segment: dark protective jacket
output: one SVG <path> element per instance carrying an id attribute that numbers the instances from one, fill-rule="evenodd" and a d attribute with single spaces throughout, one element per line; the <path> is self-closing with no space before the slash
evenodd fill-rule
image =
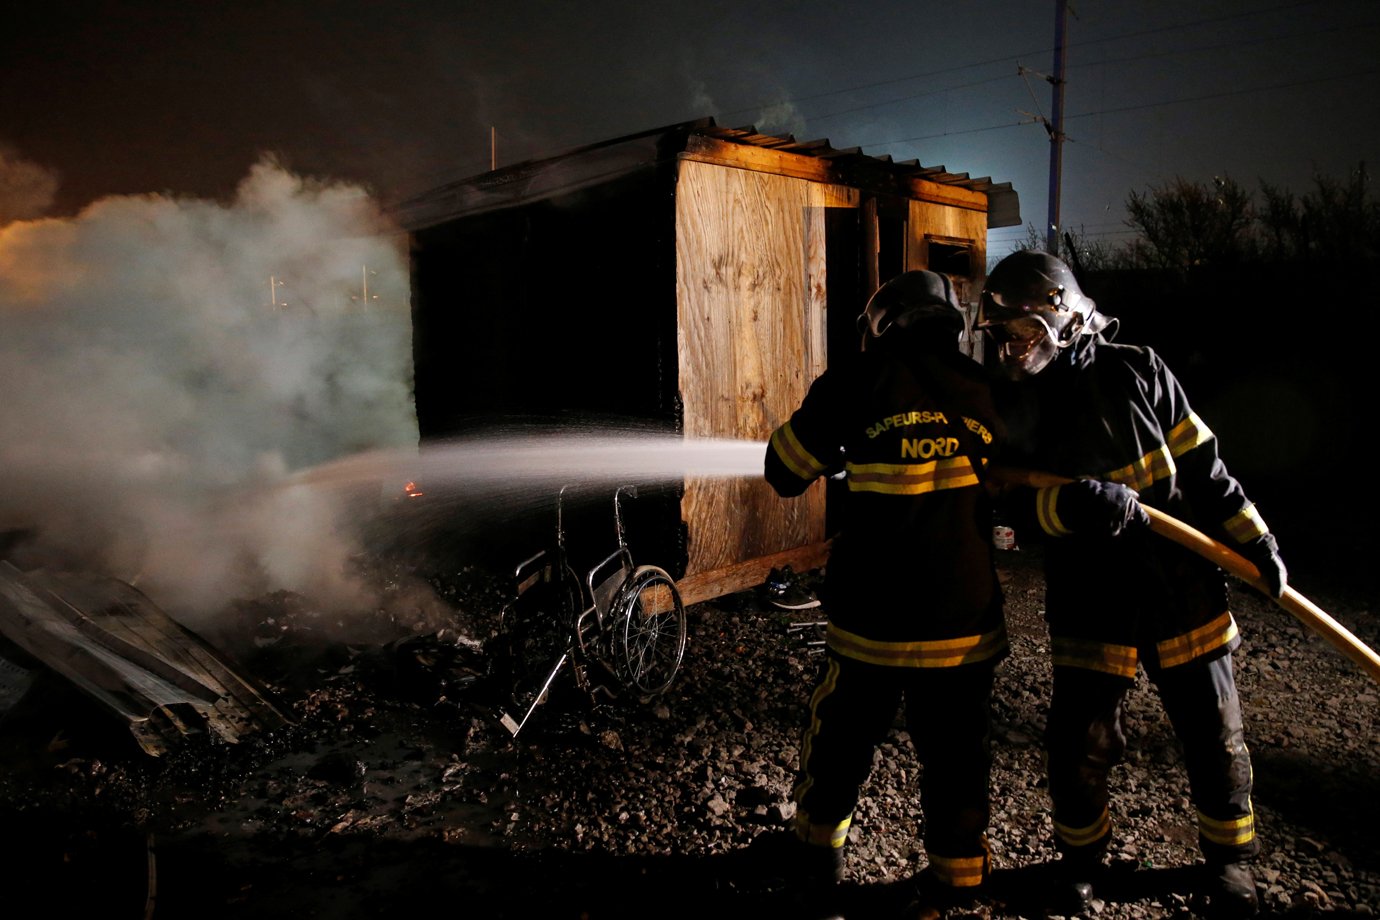
<path id="1" fill-rule="evenodd" d="M 1032 380 L 1001 392 L 1003 414 L 1012 430 L 1011 463 L 1070 478 L 1091 478 L 1121 483 L 1137 491 L 1142 503 L 1191 525 L 1212 538 L 1238 549 L 1265 538 L 1267 526 L 1219 457 L 1216 437 L 1192 409 L 1175 375 L 1150 348 L 1109 343 L 1090 336 Z M 1036 490 L 1030 511 L 1046 536 L 1046 604 L 1055 664 L 1086 668 L 1133 679 L 1140 654 L 1155 656 L 1148 664 L 1169 667 L 1224 654 L 1239 644 L 1236 626 L 1228 610 L 1226 579 L 1216 565 L 1165 538 L 1139 528 L 1115 538 L 1075 533 L 1060 514 L 1060 487 Z"/>
<path id="2" fill-rule="evenodd" d="M 765 458 L 765 478 L 781 496 L 799 495 L 818 477 L 843 471 L 841 525 L 834 537 L 822 592 L 829 611 L 828 645 L 835 653 L 874 664 L 905 667 L 942 667 L 1000 658 L 1007 650 L 1000 590 L 993 565 L 991 501 L 984 483 L 985 466 L 999 445 L 1000 430 L 984 370 L 958 351 L 909 354 L 903 358 L 869 349 L 841 367 L 830 368 L 813 383 L 799 409 L 773 433 Z"/>

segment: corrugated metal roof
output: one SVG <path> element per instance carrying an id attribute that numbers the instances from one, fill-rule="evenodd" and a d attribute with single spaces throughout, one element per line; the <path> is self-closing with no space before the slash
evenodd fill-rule
<path id="1" fill-rule="evenodd" d="M 888 155 L 868 156 L 858 147 L 834 148 L 827 139 L 798 141 L 792 136 L 762 134 L 751 126 L 732 128 L 718 126 L 712 118 L 702 118 L 588 145 L 549 158 L 526 161 L 436 187 L 397 203 L 390 209 L 405 228 L 416 231 L 461 216 L 470 215 L 579 190 L 661 162 L 680 151 L 691 137 L 696 136 L 822 159 L 841 169 L 856 167 L 881 171 L 898 180 L 916 178 L 970 190 L 988 197 L 988 228 L 1018 226 L 1021 222 L 1018 195 L 1009 182 L 997 183 L 988 178 L 972 178 L 966 173 L 954 173 L 941 166 L 924 166 L 917 160 L 895 161 Z"/>
<path id="2" fill-rule="evenodd" d="M 951 173 L 943 165 L 925 167 L 916 159 L 895 162 L 890 155 L 873 156 L 865 155 L 860 147 L 834 148 L 827 139 L 796 141 L 792 135 L 778 136 L 758 133 L 754 127 L 726 128 L 715 126 L 712 119 L 706 119 L 707 125 L 697 128 L 695 132 L 723 140 L 826 159 L 839 163 L 866 162 L 886 168 L 904 178 L 919 178 L 946 185 L 953 185 L 985 194 L 988 199 L 989 228 L 1020 225 L 1019 197 L 1009 182 L 995 183 L 990 177 L 970 178 L 969 173 Z"/>
<path id="3" fill-rule="evenodd" d="M 36 570 L 25 572 L 0 559 L 0 634 L 28 655 L 79 687 L 108 711 L 127 722 L 137 744 L 152 757 L 163 754 L 182 736 L 209 730 L 223 740 L 232 743 L 255 731 L 277 729 L 289 722 L 251 678 L 236 672 L 217 650 L 155 606 L 147 597 L 129 584 L 95 573 Z"/>

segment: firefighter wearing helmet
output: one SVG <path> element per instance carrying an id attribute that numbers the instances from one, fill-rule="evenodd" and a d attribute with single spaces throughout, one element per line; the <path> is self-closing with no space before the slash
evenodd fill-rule
<path id="1" fill-rule="evenodd" d="M 1001 369 L 1015 380 L 1041 373 L 1059 354 L 1067 352 L 1085 336 L 1096 335 L 1115 327 L 1115 322 L 1097 312 L 1095 303 L 1082 292 L 1073 274 L 1063 262 L 1043 252 L 1028 250 L 1011 254 L 994 268 L 983 290 L 980 326 L 996 341 Z"/>
<path id="2" fill-rule="evenodd" d="M 1065 264 L 1049 254 L 1025 250 L 1006 257 L 992 271 L 983 290 L 979 326 L 991 336 L 1001 368 L 1014 383 L 1000 393 L 1012 462 L 1072 481 L 1065 485 L 1012 491 L 1004 499 L 1045 535 L 1046 614 L 1051 634 L 1054 683 L 1046 740 L 1062 911 L 1078 912 L 1090 902 L 1114 827 L 1109 805 L 1108 774 L 1124 753 L 1122 703 L 1141 666 L 1153 683 L 1183 748 L 1197 818 L 1199 847 L 1206 864 L 1200 890 L 1216 915 L 1246 916 L 1259 909 L 1249 863 L 1259 850 L 1251 801 L 1251 769 L 1230 655 L 1240 642 L 1222 571 L 1182 546 L 1149 533 L 1143 502 L 1235 548 L 1256 565 L 1272 594 L 1281 595 L 1287 574 L 1264 520 L 1219 457 L 1217 440 L 1163 360 L 1152 349 L 1110 342 L 1113 321 L 1100 314 Z"/>
<path id="3" fill-rule="evenodd" d="M 1001 439 L 986 370 L 958 349 L 965 320 L 948 277 L 928 271 L 908 271 L 883 284 L 857 319 L 863 345 L 858 353 L 838 359 L 813 383 L 799 408 L 772 434 L 765 458 L 764 477 L 781 496 L 799 496 L 819 478 L 841 475 L 837 511 L 843 525 L 833 540 L 821 596 L 828 617 L 825 661 L 802 738 L 794 829 L 753 842 L 767 873 L 797 887 L 813 909 L 828 908 L 828 886 L 842 878 L 844 848 L 860 788 L 870 773 L 874 755 L 904 703 L 908 730 L 924 768 L 920 787 L 929 867 L 916 882 L 920 898 L 930 905 L 959 903 L 978 893 L 991 868 L 987 843 L 990 701 L 995 666 L 1009 651 L 993 558 L 990 499 L 984 472 Z"/>
<path id="4" fill-rule="evenodd" d="M 916 270 L 902 273 L 881 286 L 869 299 L 857 322 L 862 339 L 862 350 L 867 350 L 869 340 L 876 343 L 890 330 L 897 330 L 887 341 L 907 339 L 907 347 L 913 346 L 918 338 L 935 339 L 933 345 L 923 350 L 949 351 L 954 349 L 965 324 L 952 283 L 947 275 L 929 271 Z"/>

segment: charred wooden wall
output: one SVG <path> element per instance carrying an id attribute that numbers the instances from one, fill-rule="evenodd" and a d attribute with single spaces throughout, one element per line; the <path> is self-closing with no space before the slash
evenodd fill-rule
<path id="1" fill-rule="evenodd" d="M 676 426 L 676 335 L 672 196 L 666 177 L 650 169 L 591 189 L 446 222 L 414 233 L 411 259 L 417 412 L 422 439 L 446 437 L 507 417 L 582 421 L 603 416 L 631 417 Z"/>
<path id="2" fill-rule="evenodd" d="M 585 431 L 601 426 L 678 431 L 672 183 L 668 172 L 648 169 L 579 191 L 445 221 L 412 233 L 411 272 L 416 406 L 422 442 L 507 430 Z M 468 521 L 436 537 L 442 551 L 504 565 L 552 540 L 556 518 L 553 497 L 503 512 L 481 507 L 466 513 L 491 515 L 495 520 Z M 673 570 L 683 567 L 685 537 L 678 519 L 679 486 L 645 489 L 624 507 L 637 554 Z M 565 522 L 577 564 L 588 565 L 613 548 L 612 488 L 569 494 Z"/>

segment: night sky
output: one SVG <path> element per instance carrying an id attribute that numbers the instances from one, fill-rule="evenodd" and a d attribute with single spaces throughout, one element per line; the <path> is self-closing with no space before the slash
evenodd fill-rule
<path id="1" fill-rule="evenodd" d="M 1015 184 L 1026 221 L 1042 227 L 1048 210 L 1049 142 L 1040 118 L 1049 116 L 1054 0 L 970 3 L 700 2 L 679 5 L 605 0 L 578 3 L 472 2 L 78 3 L 12 4 L 0 40 L 0 219 L 68 214 L 111 193 L 227 196 L 265 152 L 296 173 L 361 184 L 386 201 L 489 168 L 492 130 L 500 165 L 706 115 L 725 125 L 793 135 Z M 1380 161 L 1380 5 L 1372 0 L 1165 0 L 1078 0 L 1068 20 L 1063 224 L 1109 241 L 1126 238 L 1122 205 L 1129 194 L 1180 176 L 1201 182 L 1226 173 L 1253 190 L 1261 178 L 1303 193 L 1317 172 L 1342 178 L 1360 163 Z M 992 234 L 993 255 L 1026 233 L 1019 226 Z"/>

